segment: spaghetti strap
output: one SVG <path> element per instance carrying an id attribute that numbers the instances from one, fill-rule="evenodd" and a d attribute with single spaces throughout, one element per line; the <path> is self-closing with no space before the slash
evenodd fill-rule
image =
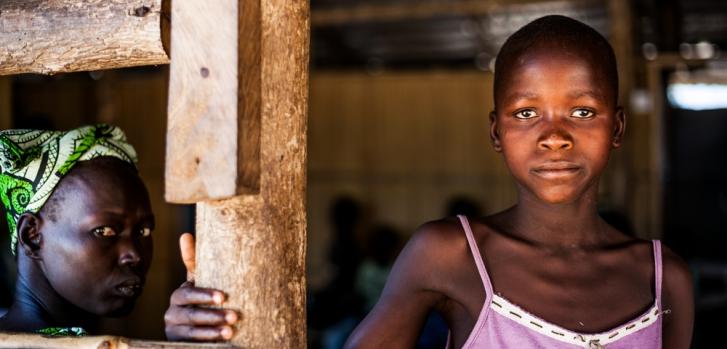
<path id="1" fill-rule="evenodd" d="M 655 269 L 655 295 L 658 308 L 661 309 L 662 280 L 662 269 L 663 271 L 662 259 L 661 242 L 658 240 L 653 240 L 654 263 Z"/>
<path id="2" fill-rule="evenodd" d="M 482 282 L 486 292 L 485 306 L 489 307 L 492 298 L 493 290 L 491 282 L 486 269 L 485 265 L 471 229 L 469 222 L 466 216 L 462 215 L 457 215 L 465 232 L 471 252 L 473 256 Z"/>

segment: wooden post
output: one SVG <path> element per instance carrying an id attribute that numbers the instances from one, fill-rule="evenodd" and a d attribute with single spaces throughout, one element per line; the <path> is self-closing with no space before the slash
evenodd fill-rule
<path id="1" fill-rule="evenodd" d="M 630 98 L 634 83 L 634 59 L 632 13 L 630 0 L 608 0 L 609 22 L 609 40 L 614 51 L 618 65 L 619 95 L 619 102 L 625 109 L 627 127 L 622 149 L 613 152 L 601 189 L 606 189 L 605 198 L 611 205 L 616 204 L 614 208 L 625 213 L 631 213 L 630 218 L 634 219 L 632 208 L 634 194 L 629 186 L 629 182 L 633 185 L 638 185 L 629 180 L 636 177 L 631 164 L 634 134 L 635 128 L 630 127 L 631 116 Z M 648 232 L 636 229 L 637 234 L 641 237 L 646 237 Z"/>
<path id="2" fill-rule="evenodd" d="M 2 0 L 0 4 L 0 75 L 27 73 L 51 74 L 61 72 L 86 71 L 144 65 L 165 64 L 169 61 L 162 44 L 161 31 L 161 12 L 162 0 L 58 0 L 52 1 Z"/>
<path id="3" fill-rule="evenodd" d="M 307 0 L 185 0 L 172 3 L 172 63 L 170 69 L 170 88 L 167 159 L 166 198 L 174 202 L 207 201 L 197 203 L 197 285 L 222 289 L 230 296 L 226 306 L 241 310 L 241 321 L 232 342 L 247 348 L 302 348 L 306 347 L 305 288 L 306 215 L 305 211 L 306 133 L 308 89 L 309 7 Z M 184 36 L 189 41 L 205 43 L 202 47 L 180 49 L 178 39 Z M 259 157 L 245 153 L 245 148 L 258 144 Z M 228 199 L 211 200 L 242 194 Z"/>

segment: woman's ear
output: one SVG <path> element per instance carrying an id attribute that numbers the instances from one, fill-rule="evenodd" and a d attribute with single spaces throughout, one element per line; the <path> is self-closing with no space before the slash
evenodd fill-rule
<path id="1" fill-rule="evenodd" d="M 615 121 L 612 140 L 612 146 L 615 148 L 619 148 L 621 145 L 626 126 L 626 118 L 625 113 L 623 107 L 616 107 L 615 117 Z"/>
<path id="2" fill-rule="evenodd" d="M 33 213 L 25 213 L 19 218 L 17 226 L 18 240 L 18 248 L 22 250 L 26 255 L 34 259 L 40 259 L 39 251 L 40 251 L 42 244 L 42 233 L 39 231 L 42 223 L 42 219 Z"/>
<path id="3" fill-rule="evenodd" d="M 492 111 L 489 115 L 490 123 L 490 136 L 493 147 L 496 152 L 501 152 L 502 148 L 497 127 L 497 123 L 496 112 Z"/>

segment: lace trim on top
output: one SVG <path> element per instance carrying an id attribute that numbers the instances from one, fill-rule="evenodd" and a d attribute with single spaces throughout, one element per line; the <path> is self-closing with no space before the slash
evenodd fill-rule
<path id="1" fill-rule="evenodd" d="M 505 317 L 541 334 L 560 341 L 589 348 L 600 348 L 604 345 L 614 342 L 630 334 L 647 327 L 656 322 L 661 313 L 656 302 L 646 312 L 623 325 L 611 330 L 595 334 L 585 334 L 571 331 L 550 323 L 526 311 L 502 297 L 494 293 L 491 304 L 490 309 Z"/>

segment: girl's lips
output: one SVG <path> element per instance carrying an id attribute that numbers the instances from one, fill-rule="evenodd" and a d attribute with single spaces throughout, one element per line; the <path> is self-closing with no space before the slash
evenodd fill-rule
<path id="1" fill-rule="evenodd" d="M 546 179 L 557 179 L 569 177 L 573 176 L 577 174 L 581 171 L 581 167 L 576 164 L 568 162 L 557 162 L 550 162 L 537 166 L 530 171 L 537 176 Z"/>

